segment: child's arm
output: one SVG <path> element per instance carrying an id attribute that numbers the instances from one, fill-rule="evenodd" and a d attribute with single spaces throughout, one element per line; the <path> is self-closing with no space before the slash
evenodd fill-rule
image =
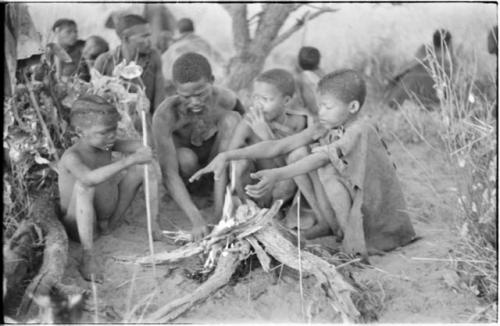
<path id="1" fill-rule="evenodd" d="M 137 151 L 139 148 L 143 146 L 141 141 L 137 140 L 119 139 L 120 140 L 116 140 L 112 149 L 112 151 L 121 152 L 127 154 L 133 153 Z"/>
<path id="2" fill-rule="evenodd" d="M 95 186 L 107 180 L 120 171 L 136 164 L 142 164 L 149 163 L 152 159 L 152 153 L 150 147 L 141 147 L 131 155 L 120 160 L 96 169 L 92 170 L 86 165 L 83 162 L 79 155 L 74 152 L 70 152 L 63 158 L 61 162 L 64 168 L 68 169 L 80 182 L 87 186 Z"/>
<path id="3" fill-rule="evenodd" d="M 204 174 L 214 172 L 214 178 L 218 179 L 226 167 L 228 161 L 232 160 L 247 159 L 258 159 L 273 158 L 279 155 L 287 153 L 297 148 L 307 145 L 313 141 L 314 129 L 309 128 L 301 132 L 278 140 L 265 141 L 257 143 L 253 145 L 220 153 L 205 167 L 196 172 L 190 179 L 190 182 L 197 180 Z"/>
<path id="4" fill-rule="evenodd" d="M 272 188 L 276 182 L 292 178 L 315 170 L 323 166 L 329 162 L 328 156 L 324 153 L 314 153 L 305 157 L 304 158 L 284 167 L 258 171 L 249 175 L 255 179 L 259 179 L 258 183 L 254 185 L 247 185 L 246 190 L 247 194 L 252 197 L 260 197 Z"/>

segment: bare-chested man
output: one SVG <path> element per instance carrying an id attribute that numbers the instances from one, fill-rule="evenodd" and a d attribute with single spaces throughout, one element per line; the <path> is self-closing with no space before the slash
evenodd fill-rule
<path id="1" fill-rule="evenodd" d="M 233 92 L 213 85 L 214 80 L 209 62 L 204 56 L 191 52 L 183 55 L 174 62 L 172 71 L 173 79 L 176 89 L 176 95 L 171 96 L 161 103 L 153 117 L 153 134 L 160 161 L 164 183 L 173 198 L 190 219 L 193 227 L 191 232 L 195 241 L 208 233 L 207 223 L 199 210 L 193 202 L 182 179 L 186 180 L 201 167 L 205 165 L 218 153 L 227 149 L 234 130 L 241 118 L 243 107 Z M 220 181 L 215 181 L 214 188 L 215 217 L 221 217 L 223 200 L 220 189 L 224 188 L 225 184 Z"/>

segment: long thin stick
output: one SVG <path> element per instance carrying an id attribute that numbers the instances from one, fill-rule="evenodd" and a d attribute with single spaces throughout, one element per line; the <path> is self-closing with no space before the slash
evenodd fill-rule
<path id="1" fill-rule="evenodd" d="M 147 225 L 149 245 L 151 254 L 151 257 L 154 257 L 154 249 L 152 233 L 151 212 L 150 202 L 149 183 L 149 176 L 148 165 L 144 165 L 144 185 L 146 206 L 147 216 Z M 141 112 L 142 127 L 143 137 L 143 145 L 148 147 L 147 132 L 146 113 L 144 109 Z M 153 273 L 156 279 L 156 269 L 154 260 L 152 260 Z"/>
<path id="2" fill-rule="evenodd" d="M 95 275 L 93 274 L 91 274 L 91 282 L 93 298 L 94 306 L 94 323 L 98 324 L 99 323 L 98 314 L 98 305 L 97 290 L 95 280 Z"/>
<path id="3" fill-rule="evenodd" d="M 301 306 L 302 318 L 304 318 L 305 314 L 303 299 L 304 297 L 302 280 L 303 282 L 302 271 L 301 246 L 301 237 L 300 216 L 300 199 L 301 201 L 300 189 L 297 193 L 297 224 L 298 252 L 299 277 L 299 281 L 300 299 Z"/>
<path id="4" fill-rule="evenodd" d="M 57 150 L 52 139 L 50 135 L 50 133 L 41 113 L 41 110 L 36 99 L 33 89 L 31 84 L 28 84 L 28 87 L 27 87 L 29 95 L 30 98 L 41 125 L 44 132 L 50 145 L 52 148 L 54 156 L 57 162 L 58 160 L 59 162 L 59 157 L 57 151 Z"/>

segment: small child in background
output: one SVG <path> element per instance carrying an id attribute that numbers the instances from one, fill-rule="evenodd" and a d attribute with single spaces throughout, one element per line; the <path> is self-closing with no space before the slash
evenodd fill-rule
<path id="1" fill-rule="evenodd" d="M 317 115 L 318 111 L 318 107 L 314 91 L 320 79 L 324 76 L 324 72 L 319 67 L 321 56 L 320 52 L 316 47 L 304 46 L 299 50 L 298 59 L 298 65 L 300 69 L 296 76 L 297 82 L 297 92 L 299 104 L 308 109 L 308 111 L 314 115 Z"/>
<path id="2" fill-rule="evenodd" d="M 95 231 L 105 234 L 109 234 L 109 228 L 114 228 L 120 221 L 143 181 L 143 170 L 140 165 L 151 162 L 153 158 L 151 148 L 143 146 L 140 141 L 116 139 L 117 126 L 120 116 L 116 108 L 101 97 L 94 95 L 84 95 L 74 102 L 71 115 L 71 123 L 76 129 L 80 136 L 79 140 L 63 154 L 59 163 L 59 176 L 58 183 L 60 199 L 61 218 L 70 238 L 81 242 L 83 249 L 83 259 L 79 269 L 84 279 L 89 280 L 93 273 L 97 282 L 102 282 L 102 275 L 98 269 L 93 250 L 93 244 Z M 114 151 L 129 155 L 117 160 L 113 160 L 112 155 Z M 154 230 L 160 230 L 155 223 Z M 153 207 L 156 214 L 158 209 Z"/>
<path id="3" fill-rule="evenodd" d="M 88 82 L 90 78 L 89 70 L 82 56 L 82 51 L 85 45 L 85 41 L 78 39 L 78 31 L 76 22 L 73 20 L 64 18 L 56 21 L 52 28 L 56 38 L 56 43 L 64 49 L 72 60 L 71 62 L 63 62 L 58 60 L 56 64 L 58 78 L 76 76 L 81 79 Z"/>
<path id="4" fill-rule="evenodd" d="M 374 127 L 359 119 L 359 113 L 366 97 L 366 85 L 360 74 L 352 70 L 342 70 L 325 75 L 318 84 L 319 126 L 311 127 L 297 134 L 278 140 L 265 141 L 248 147 L 219 154 L 201 173 L 214 172 L 216 177 L 220 175 L 229 160 L 236 160 L 250 156 L 257 159 L 271 158 L 294 151 L 302 154 L 302 158 L 284 167 L 258 171 L 252 175 L 260 180 L 258 184 L 246 186 L 246 192 L 253 197 L 260 197 L 277 182 L 312 172 L 317 171 L 320 184 L 314 187 L 316 197 L 319 201 L 325 196 L 333 214 L 327 216 L 327 221 L 317 221 L 318 231 L 329 226 L 334 233 L 339 224 L 344 237 L 343 242 L 344 250 L 349 253 L 358 253 L 365 257 L 369 254 L 393 249 L 407 244 L 415 239 L 415 233 L 406 210 L 405 200 L 393 165 L 390 160 L 385 146 L 379 137 Z M 308 239 L 316 234 L 307 234 Z"/>
<path id="5" fill-rule="evenodd" d="M 252 97 L 252 105 L 242 120 L 236 128 L 228 148 L 231 150 L 269 140 L 280 139 L 297 133 L 306 128 L 307 122 L 306 116 L 288 112 L 289 107 L 295 91 L 294 77 L 291 73 L 282 69 L 272 69 L 262 73 L 255 79 Z M 266 169 L 285 165 L 287 161 L 286 155 L 270 159 L 256 160 L 240 160 L 234 163 L 234 173 L 236 190 L 241 199 L 246 197 L 243 187 L 251 183 L 250 173 L 262 169 Z M 267 193 L 261 199 L 266 206 L 272 200 L 282 199 L 286 201 L 292 197 L 296 188 L 294 182 L 290 179 L 278 183 Z"/>
<path id="6" fill-rule="evenodd" d="M 89 69 L 93 67 L 96 59 L 101 54 L 109 51 L 109 45 L 105 39 L 96 35 L 92 35 L 85 41 L 85 45 L 82 51 L 82 55 L 85 60 L 87 65 Z"/>

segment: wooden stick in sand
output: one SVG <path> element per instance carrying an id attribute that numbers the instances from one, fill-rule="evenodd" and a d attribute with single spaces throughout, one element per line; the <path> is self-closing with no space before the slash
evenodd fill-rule
<path id="1" fill-rule="evenodd" d="M 151 211 L 150 201 L 149 182 L 149 175 L 148 166 L 146 163 L 144 166 L 144 185 L 146 206 L 147 218 L 147 225 L 149 245 L 151 254 L 151 257 L 154 257 L 154 249 L 152 232 Z M 145 108 L 141 108 L 142 134 L 143 132 L 143 145 L 148 147 L 147 132 L 147 128 L 146 113 Z M 155 264 L 154 260 L 152 260 L 153 273 L 156 279 L 156 271 Z M 145 94 L 141 94 L 141 96 L 145 96 Z"/>
<path id="2" fill-rule="evenodd" d="M 300 204 L 301 198 L 300 189 L 297 193 L 297 243 L 298 255 L 299 277 L 300 301 L 301 305 L 302 318 L 304 318 L 305 314 L 304 305 L 303 283 L 302 270 L 301 247 L 301 241 L 300 210 L 301 206 Z"/>

